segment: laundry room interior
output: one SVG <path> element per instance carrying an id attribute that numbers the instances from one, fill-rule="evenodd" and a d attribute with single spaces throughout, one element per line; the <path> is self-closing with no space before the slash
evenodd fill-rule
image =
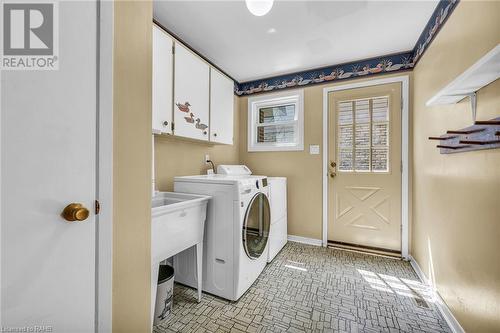
<path id="1" fill-rule="evenodd" d="M 216 1 L 126 0 L 48 1 L 33 9 L 55 21 L 51 29 L 29 27 L 23 34 L 4 33 L 1 80 L 1 287 L 0 332 L 104 333 L 241 332 L 369 332 L 490 333 L 500 331 L 500 1 L 437 0 L 355 1 L 251 0 Z M 7 70 L 5 58 L 31 55 L 6 46 L 14 42 L 29 46 L 37 37 L 42 45 L 48 33 L 57 33 L 52 45 L 59 68 L 35 71 Z M 29 7 L 8 1 L 2 7 L 7 26 L 18 19 L 24 20 L 11 28 L 33 25 L 38 15 L 18 14 Z"/>
<path id="2" fill-rule="evenodd" d="M 183 263 L 196 264 L 194 247 L 175 257 L 175 281 L 172 314 L 155 328 L 155 332 L 220 331 L 252 332 L 275 331 L 355 331 L 492 332 L 499 329 L 499 266 L 494 254 L 499 231 L 498 197 L 493 194 L 500 184 L 498 168 L 498 133 L 500 109 L 498 3 L 441 1 L 419 3 L 301 2 L 261 1 L 256 8 L 271 2 L 268 14 L 255 17 L 245 11 L 244 3 L 179 3 L 153 2 L 153 102 L 154 160 L 154 190 L 196 193 L 211 196 L 205 225 L 203 265 L 202 301 L 193 305 L 196 270 L 187 270 Z M 222 204 L 221 189 L 207 184 L 249 177 L 257 182 L 251 192 L 259 193 L 258 175 L 265 177 L 270 208 L 270 227 L 265 221 L 268 208 L 259 201 L 258 234 L 268 238 L 266 251 L 273 251 L 266 266 L 257 266 L 251 243 L 251 209 L 245 198 L 241 202 L 242 212 L 231 218 L 216 210 L 232 211 Z M 347 37 L 338 36 L 335 29 L 358 13 L 362 17 L 375 5 L 402 17 L 378 31 L 342 30 Z M 155 42 L 161 44 L 167 35 L 167 50 L 174 44 L 174 52 L 165 73 L 174 77 L 160 87 L 173 91 L 168 97 L 155 88 L 156 63 Z M 370 36 L 359 42 L 373 45 L 367 40 L 385 28 L 399 30 L 403 47 L 397 49 L 398 42 L 376 39 L 377 51 L 366 46 L 355 48 L 358 33 Z M 207 67 L 197 73 L 192 65 L 180 64 L 178 47 L 190 53 Z M 209 111 L 204 121 L 207 129 L 196 127 L 201 109 L 191 101 L 203 97 Z M 224 84 L 214 81 L 214 74 L 234 82 L 234 97 L 217 90 Z M 218 20 L 217 26 L 238 24 L 239 30 L 213 33 L 212 20 Z M 234 265 L 222 280 L 218 265 Z M 220 283 L 232 283 L 236 293 L 223 291 Z M 249 274 L 251 280 L 241 289 L 241 274 Z M 383 179 L 384 172 L 395 176 L 393 186 Z M 273 224 L 273 215 L 283 217 L 285 225 Z M 205 96 L 190 96 L 199 85 Z M 222 227 L 228 217 L 237 226 Z M 483 130 L 482 134 L 471 138 L 469 131 Z M 226 10 L 232 18 L 216 17 Z M 333 60 L 336 51 L 347 56 Z M 166 104 L 169 112 L 154 108 Z M 464 144 L 460 140 L 489 142 Z M 348 191 L 335 190 L 336 183 Z M 252 258 L 247 264 L 240 254 Z M 280 187 L 272 179 L 283 179 Z M 193 180 L 191 187 L 182 176 Z"/>

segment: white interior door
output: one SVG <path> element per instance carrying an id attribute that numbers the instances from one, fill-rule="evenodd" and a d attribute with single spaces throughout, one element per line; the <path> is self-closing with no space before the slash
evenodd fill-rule
<path id="1" fill-rule="evenodd" d="M 330 175 L 329 180 L 329 211 L 328 240 L 337 244 L 384 250 L 401 253 L 401 111 L 401 85 L 397 83 L 389 84 L 334 92 L 329 94 L 329 162 Z"/>
<path id="2" fill-rule="evenodd" d="M 96 1 L 66 2 L 60 1 L 59 6 L 59 69 L 52 71 L 3 71 L 1 86 L 1 228 L 1 327 L 21 327 L 48 326 L 55 332 L 93 332 L 95 328 L 95 231 L 94 201 L 96 194 L 96 32 Z M 89 210 L 89 217 L 80 222 L 67 222 L 60 214 L 69 203 L 80 203 Z M 80 210 L 80 217 L 84 217 L 84 211 Z"/>

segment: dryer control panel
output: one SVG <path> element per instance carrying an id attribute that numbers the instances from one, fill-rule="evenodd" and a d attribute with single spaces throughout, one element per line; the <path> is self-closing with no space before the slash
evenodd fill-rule
<path id="1" fill-rule="evenodd" d="M 218 174 L 229 175 L 251 175 L 252 173 L 250 169 L 247 166 L 243 165 L 219 165 L 217 168 L 217 172 Z"/>

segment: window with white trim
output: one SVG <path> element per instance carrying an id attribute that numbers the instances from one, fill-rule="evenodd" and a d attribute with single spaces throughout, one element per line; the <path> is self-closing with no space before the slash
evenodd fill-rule
<path id="1" fill-rule="evenodd" d="M 389 130 L 390 126 L 389 119 L 389 96 L 383 96 L 381 97 L 343 101 L 338 102 L 337 127 L 337 149 L 338 171 L 349 172 L 389 172 L 389 149 L 390 135 Z"/>
<path id="2" fill-rule="evenodd" d="M 294 151 L 303 150 L 304 115 L 303 114 L 303 90 L 295 90 L 283 93 L 253 97 L 248 99 L 248 151 Z"/>

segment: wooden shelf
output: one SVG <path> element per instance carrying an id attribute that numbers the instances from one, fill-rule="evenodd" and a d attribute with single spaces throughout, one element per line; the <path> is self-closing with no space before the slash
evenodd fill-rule
<path id="1" fill-rule="evenodd" d="M 426 106 L 454 104 L 469 96 L 500 77 L 500 44 L 499 44 L 468 69 L 447 85 L 434 96 L 426 102 Z"/>

